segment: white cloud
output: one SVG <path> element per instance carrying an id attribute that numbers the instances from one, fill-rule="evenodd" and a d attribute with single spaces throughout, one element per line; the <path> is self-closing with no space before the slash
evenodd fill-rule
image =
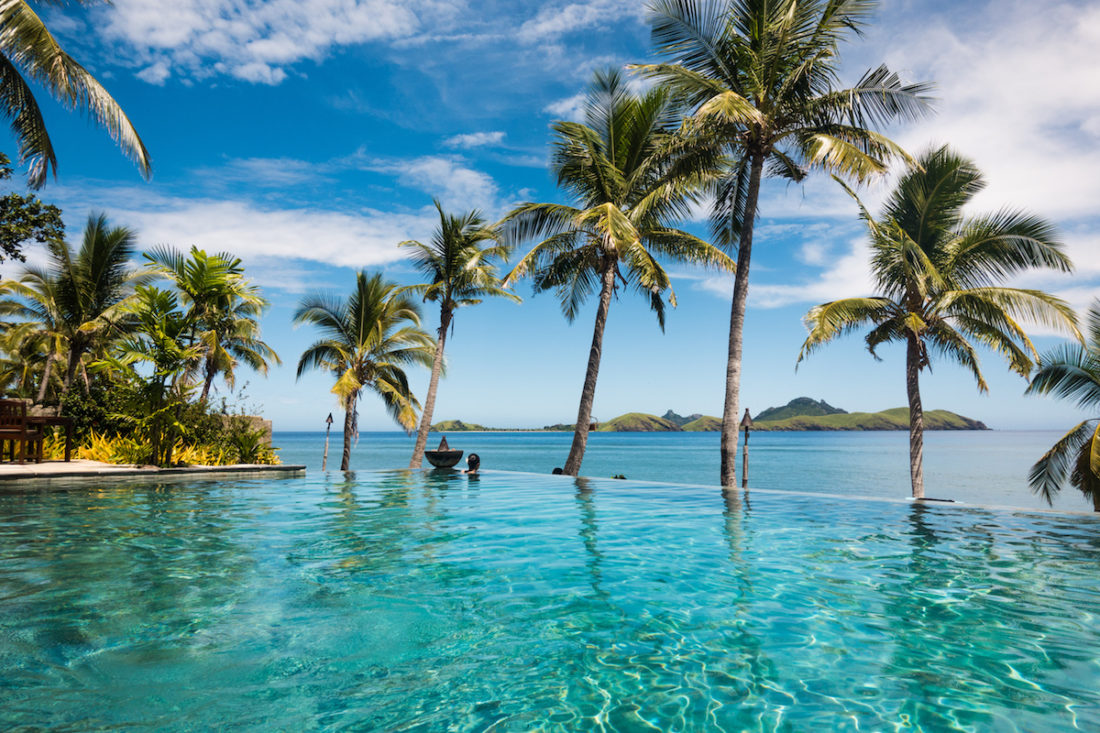
<path id="1" fill-rule="evenodd" d="M 395 175 L 402 185 L 422 190 L 439 199 L 446 209 L 479 209 L 490 214 L 499 210 L 501 206 L 498 196 L 498 188 L 492 177 L 485 173 L 466 167 L 460 158 L 448 156 L 427 156 L 408 160 L 371 160 L 362 165 L 366 169 Z"/>
<path id="2" fill-rule="evenodd" d="M 208 251 L 228 251 L 244 259 L 251 273 L 254 267 L 282 286 L 294 289 L 293 282 L 309 284 L 310 263 L 358 268 L 382 266 L 403 260 L 406 253 L 396 246 L 399 241 L 429 237 L 438 220 L 434 209 L 427 207 L 413 211 L 386 211 L 370 208 L 339 211 L 311 208 L 261 206 L 247 201 L 180 197 L 156 193 L 148 188 L 96 186 L 78 189 L 58 189 L 57 198 L 68 211 L 105 211 L 112 223 L 135 228 L 142 249 L 164 244 L 182 249 L 195 245 Z"/>
<path id="3" fill-rule="evenodd" d="M 1100 6 L 1060 2 L 1034 3 L 1017 1 L 982 4 L 974 17 L 959 16 L 975 10 L 970 4 L 960 5 L 954 14 L 923 16 L 927 22 L 907 25 L 904 40 L 898 37 L 896 25 L 881 28 L 875 45 L 892 67 L 906 70 L 906 77 L 934 80 L 937 114 L 899 134 L 900 141 L 913 151 L 946 142 L 976 162 L 987 178 L 988 188 L 974 200 L 977 208 L 1023 207 L 1045 216 L 1065 218 L 1094 215 L 1100 195 L 1100 145 L 1097 137 L 1100 115 L 1100 79 L 1097 75 L 1096 49 L 1100 44 Z"/>
<path id="4" fill-rule="evenodd" d="M 163 84 L 171 75 L 168 65 L 162 61 L 159 61 L 136 73 L 138 78 L 151 84 L 159 86 Z"/>
<path id="5" fill-rule="evenodd" d="M 305 59 L 320 59 L 335 47 L 407 37 L 422 28 L 422 17 L 445 18 L 455 9 L 445 0 L 268 0 L 259 3 L 248 0 L 115 0 L 111 6 L 98 10 L 97 25 L 106 39 L 128 45 L 137 61 L 145 68 L 138 76 L 153 83 L 162 83 L 170 70 L 182 76 L 201 78 L 224 73 L 254 83 L 277 84 L 286 78 L 286 67 Z"/>
<path id="6" fill-rule="evenodd" d="M 262 188 L 287 188 L 297 186 L 320 179 L 323 172 L 329 168 L 328 164 L 316 164 L 306 161 L 289 158 L 247 158 L 229 160 L 224 165 L 213 168 L 199 168 L 192 172 L 206 181 L 217 182 L 243 183 Z"/>
<path id="7" fill-rule="evenodd" d="M 558 100 L 547 105 L 543 111 L 551 115 L 556 118 L 575 122 L 579 122 L 583 121 L 584 115 L 584 107 L 586 96 L 584 93 L 579 93 L 572 96 Z"/>
<path id="8" fill-rule="evenodd" d="M 644 18 L 645 4 L 634 0 L 590 0 L 585 2 L 545 5 L 541 7 L 535 17 L 523 23 L 517 34 L 517 39 L 524 43 L 535 43 L 553 40 L 567 33 L 599 24 L 612 22 L 619 24 L 632 20 L 638 22 Z"/>
<path id="9" fill-rule="evenodd" d="M 505 137 L 505 133 L 501 131 L 493 131 L 489 132 L 480 132 L 463 134 L 459 134 L 446 139 L 443 143 L 449 147 L 468 149 L 472 148 L 498 144 L 502 142 Z"/>
<path id="10" fill-rule="evenodd" d="M 776 308 L 800 303 L 815 304 L 850 297 L 866 296 L 873 293 L 873 281 L 870 272 L 868 246 L 864 240 L 860 239 L 852 242 L 847 253 L 837 258 L 815 278 L 791 284 L 763 284 L 756 282 L 749 286 L 749 302 L 751 306 L 761 308 Z M 698 287 L 727 298 L 732 295 L 733 275 L 715 275 L 700 280 Z"/>

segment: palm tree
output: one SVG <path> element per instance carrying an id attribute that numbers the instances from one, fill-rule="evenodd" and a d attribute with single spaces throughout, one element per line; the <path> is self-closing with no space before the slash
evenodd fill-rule
<path id="1" fill-rule="evenodd" d="M 119 105 L 92 75 L 64 51 L 29 4 L 21 0 L 7 0 L 0 4 L 0 108 L 11 123 L 11 128 L 18 142 L 20 163 L 28 165 L 28 183 L 33 188 L 39 188 L 44 184 L 49 170 L 57 171 L 57 160 L 43 117 L 28 80 L 41 84 L 64 106 L 85 112 L 111 135 L 126 155 L 135 161 L 146 178 L 151 175 L 151 160 L 148 152 L 129 119 Z"/>
<path id="2" fill-rule="evenodd" d="M 429 245 L 413 240 L 402 242 L 400 246 L 413 248 L 412 261 L 430 282 L 408 288 L 423 295 L 425 301 L 438 301 L 440 306 L 440 322 L 428 391 L 423 408 L 410 468 L 421 468 L 434 409 L 439 378 L 442 371 L 444 350 L 448 327 L 452 328 L 454 312 L 457 308 L 480 304 L 485 297 L 502 296 L 520 303 L 519 297 L 501 288 L 495 260 L 505 258 L 508 250 L 498 243 L 500 237 L 496 229 L 486 224 L 477 210 L 457 216 L 445 214 L 437 199 L 435 203 L 441 221 Z"/>
<path id="3" fill-rule="evenodd" d="M 80 248 L 74 251 L 64 242 L 48 242 L 49 264 L 45 268 L 27 267 L 19 282 L 11 286 L 13 292 L 23 298 L 26 308 L 24 317 L 41 322 L 52 343 L 47 360 L 42 385 L 48 384 L 51 365 L 62 358 L 61 349 L 67 351 L 61 396 L 62 401 L 80 367 L 84 355 L 101 347 L 105 341 L 121 333 L 127 316 L 124 306 L 132 285 L 149 276 L 131 267 L 130 261 L 135 249 L 136 235 L 130 228 L 111 226 L 103 213 L 88 218 Z M 44 398 L 44 385 L 39 392 L 40 400 Z"/>
<path id="4" fill-rule="evenodd" d="M 385 281 L 380 273 L 368 276 L 364 270 L 357 274 L 356 288 L 346 300 L 320 294 L 308 296 L 302 300 L 294 316 L 295 324 L 311 324 L 319 328 L 324 336 L 306 349 L 299 359 L 297 377 L 312 368 L 328 370 L 338 379 L 332 391 L 340 398 L 345 414 L 341 471 L 349 468 L 352 435 L 357 432 L 357 400 L 362 390 L 367 387 L 380 396 L 389 413 L 397 423 L 410 433 L 416 424 L 416 408 L 420 406 L 410 390 L 404 368 L 411 363 L 431 367 L 435 346 L 430 336 L 420 328 L 420 310 L 416 302 L 393 283 Z"/>
<path id="5" fill-rule="evenodd" d="M 671 62 L 634 67 L 669 86 L 695 113 L 686 126 L 690 134 L 707 138 L 731 154 L 733 166 L 717 187 L 711 223 L 716 243 L 738 251 L 731 309 L 725 395 L 722 423 L 720 480 L 723 486 L 736 486 L 735 463 L 738 439 L 742 345 L 754 228 L 762 178 L 767 174 L 800 183 L 814 167 L 860 180 L 885 171 L 889 157 L 906 155 L 897 145 L 869 128 L 889 121 L 917 116 L 925 107 L 926 84 L 905 85 L 883 65 L 866 73 L 852 88 L 838 89 L 839 43 L 851 33 L 858 33 L 877 4 L 870 0 L 655 0 L 651 7 L 652 37 L 658 49 Z"/>
<path id="6" fill-rule="evenodd" d="M 1032 467 L 1029 476 L 1031 488 L 1051 504 L 1067 480 L 1093 502 L 1094 510 L 1100 513 L 1100 419 L 1093 418 L 1081 422 L 1056 442 Z M 1069 344 L 1042 355 L 1038 369 L 1027 390 L 1027 394 L 1054 394 L 1059 398 L 1073 400 L 1083 409 L 1091 409 L 1100 404 L 1100 300 L 1095 300 L 1086 316 L 1088 337 L 1085 345 Z"/>
<path id="7" fill-rule="evenodd" d="M 169 277 L 182 296 L 191 325 L 188 337 L 189 344 L 199 344 L 202 356 L 203 386 L 200 397 L 201 403 L 207 401 L 212 384 L 218 374 L 223 374 L 228 385 L 234 384 L 235 368 L 239 360 L 263 374 L 267 373 L 269 362 L 281 363 L 278 356 L 260 337 L 259 319 L 270 305 L 261 295 L 258 288 L 243 278 L 243 261 L 227 253 L 209 254 L 193 245 L 188 257 L 168 247 L 159 247 L 144 255 L 155 270 Z"/>
<path id="8" fill-rule="evenodd" d="M 732 260 L 710 244 L 668 225 L 671 220 L 684 217 L 704 184 L 718 174 L 726 160 L 709 148 L 694 149 L 675 136 L 678 120 L 666 89 L 657 88 L 638 96 L 629 92 L 619 72 L 598 72 L 588 94 L 584 123 L 556 121 L 552 168 L 560 186 L 570 193 L 576 206 L 525 202 L 507 216 L 503 228 L 509 242 L 542 238 L 505 278 L 505 286 L 524 276 L 532 277 L 536 292 L 555 289 L 567 320 L 573 321 L 587 297 L 595 290 L 599 295 L 594 331 L 572 444 L 563 472 L 577 476 L 585 452 L 609 305 L 619 285 L 631 286 L 646 298 L 664 329 L 664 293 L 676 305 L 669 278 L 658 258 L 663 258 L 733 269 Z"/>
<path id="9" fill-rule="evenodd" d="M 923 498 L 923 414 L 919 388 L 919 371 L 930 367 L 933 351 L 971 370 L 980 392 L 988 391 L 972 340 L 1004 357 L 1012 371 L 1028 376 L 1038 355 L 1018 321 L 1024 319 L 1067 331 L 1079 337 L 1073 312 L 1064 301 L 1041 291 L 1004 287 L 1000 283 L 1029 268 L 1049 268 L 1069 273 L 1073 267 L 1056 238 L 1054 227 L 1044 220 L 1008 208 L 983 217 L 963 218 L 962 208 L 985 186 L 981 175 L 973 163 L 944 147 L 927 152 L 918 160 L 918 168 L 903 175 L 877 221 L 859 204 L 870 232 L 873 275 L 880 295 L 827 302 L 811 309 L 805 318 L 809 332 L 797 361 L 832 339 L 864 326 L 872 327 L 864 340 L 873 357 L 880 344 L 897 341 L 906 343 L 906 383 L 910 415 L 910 468 L 913 498 Z"/>
<path id="10" fill-rule="evenodd" d="M 133 297 L 127 299 L 123 307 L 133 318 L 133 329 L 115 345 L 110 355 L 93 363 L 91 368 L 105 370 L 108 374 L 123 375 L 129 382 L 138 386 L 137 393 L 143 404 L 134 422 L 138 434 L 149 440 L 150 462 L 156 465 L 171 465 L 174 444 L 181 433 L 180 410 L 187 400 L 189 386 L 181 377 L 201 354 L 198 347 L 188 342 L 187 335 L 191 328 L 190 318 L 180 309 L 176 294 L 171 291 L 139 284 Z M 133 365 L 139 363 L 144 365 L 151 373 L 147 379 L 139 375 Z"/>

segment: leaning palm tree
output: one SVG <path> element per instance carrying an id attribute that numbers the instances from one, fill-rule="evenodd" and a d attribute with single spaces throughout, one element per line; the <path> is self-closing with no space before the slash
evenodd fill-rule
<path id="1" fill-rule="evenodd" d="M 357 400 L 364 387 L 374 391 L 382 400 L 392 418 L 410 433 L 415 426 L 417 402 L 410 389 L 404 368 L 409 365 L 431 366 L 436 346 L 430 336 L 420 328 L 420 310 L 414 299 L 378 274 L 368 276 L 364 270 L 357 273 L 356 288 L 346 300 L 320 294 L 304 297 L 294 316 L 295 325 L 310 324 L 319 328 L 324 335 L 301 355 L 297 369 L 297 377 L 314 368 L 329 371 L 337 378 L 333 391 L 339 398 L 345 411 L 341 471 L 349 468 L 352 436 L 357 433 L 358 417 Z"/>
<path id="2" fill-rule="evenodd" d="M 12 132 L 18 143 L 20 163 L 28 165 L 28 182 L 33 189 L 44 185 L 50 168 L 56 175 L 57 161 L 41 110 L 27 80 L 43 85 L 63 106 L 84 112 L 110 134 L 127 156 L 134 160 L 145 177 L 151 176 L 151 160 L 147 150 L 126 114 L 100 83 L 85 69 L 64 51 L 29 4 L 21 0 L 4 0 L 0 5 L 0 108 L 10 121 Z"/>
<path id="3" fill-rule="evenodd" d="M 531 276 L 536 291 L 555 290 L 567 320 L 573 321 L 587 297 L 594 291 L 599 293 L 594 331 L 572 444 L 563 472 L 577 476 L 586 448 L 606 322 L 611 301 L 619 285 L 632 287 L 645 297 L 664 329 L 664 294 L 673 306 L 676 302 L 662 258 L 734 270 L 730 257 L 705 241 L 670 226 L 674 220 L 685 217 L 703 186 L 720 172 L 726 160 L 711 148 L 694 149 L 677 136 L 678 116 L 666 90 L 658 87 L 639 96 L 629 92 L 619 72 L 598 72 L 587 97 L 584 123 L 558 121 L 552 126 L 556 134 L 552 164 L 559 185 L 571 194 L 576 206 L 542 203 L 523 203 L 506 217 L 503 228 L 509 243 L 532 238 L 541 239 L 515 266 L 505 280 L 505 286 L 524 276 Z"/>
<path id="4" fill-rule="evenodd" d="M 1100 419 L 1094 418 L 1080 423 L 1056 442 L 1031 468 L 1029 479 L 1032 490 L 1051 503 L 1067 480 L 1093 502 L 1094 510 L 1100 513 Z M 1073 400 L 1082 409 L 1094 409 L 1100 405 L 1100 300 L 1095 300 L 1090 308 L 1087 317 L 1087 340 L 1085 344 L 1069 344 L 1041 356 L 1039 367 L 1027 390 L 1027 394 L 1052 394 L 1063 399 Z"/>
<path id="5" fill-rule="evenodd" d="M 278 356 L 260 337 L 259 319 L 269 306 L 257 287 L 245 280 L 242 260 L 227 253 L 209 254 L 193 245 L 188 257 L 169 247 L 158 247 L 144 255 L 155 271 L 168 277 L 180 293 L 191 325 L 187 338 L 190 345 L 197 345 L 201 353 L 203 387 L 199 398 L 201 402 L 207 401 L 214 379 L 221 373 L 230 387 L 234 382 L 236 365 L 241 361 L 263 374 L 267 373 L 269 362 L 281 363 Z"/>
<path id="6" fill-rule="evenodd" d="M 880 345 L 890 342 L 906 343 L 906 376 L 910 429 L 910 470 L 913 498 L 923 498 L 923 413 L 919 388 L 920 371 L 930 367 L 933 352 L 971 370 L 980 392 L 988 391 L 973 341 L 1005 357 L 1011 370 L 1027 377 L 1038 354 L 1019 322 L 1026 319 L 1079 336 L 1072 310 L 1064 301 L 1039 290 L 1004 287 L 1000 283 L 1029 268 L 1049 268 L 1064 272 L 1073 270 L 1051 223 L 1009 208 L 982 217 L 964 218 L 961 209 L 985 186 L 981 174 L 971 162 L 943 146 L 921 156 L 915 169 L 903 175 L 876 221 L 860 203 L 861 213 L 869 228 L 872 253 L 871 267 L 879 295 L 824 303 L 811 309 L 805 319 L 809 332 L 797 361 L 841 335 L 869 325 L 866 344 L 873 357 Z"/>
<path id="7" fill-rule="evenodd" d="M 428 391 L 425 399 L 410 468 L 421 468 L 434 409 L 439 378 L 442 371 L 445 342 L 448 329 L 452 327 L 454 312 L 457 308 L 480 304 L 485 297 L 500 296 L 519 302 L 518 297 L 500 286 L 496 261 L 506 256 L 508 250 L 499 243 L 500 236 L 495 228 L 486 224 L 477 210 L 457 216 L 445 214 L 437 199 L 435 203 L 441 221 L 429 245 L 413 240 L 402 242 L 400 246 L 413 248 L 412 262 L 430 282 L 410 287 L 409 290 L 420 293 L 426 301 L 439 301 L 440 322 Z"/>
<path id="8" fill-rule="evenodd" d="M 12 292 L 22 298 L 26 306 L 24 317 L 44 323 L 53 343 L 49 352 L 43 384 L 48 383 L 49 371 L 54 361 L 64 359 L 66 364 L 61 395 L 63 400 L 82 364 L 83 357 L 120 333 L 128 317 L 123 304 L 132 293 L 132 286 L 149 276 L 134 269 L 130 261 L 136 247 L 136 234 L 127 227 L 111 227 L 105 215 L 92 215 L 88 218 L 80 247 L 74 251 L 66 242 L 48 242 L 49 262 L 46 267 L 27 267 L 18 284 L 12 285 Z M 67 352 L 63 357 L 61 347 Z"/>
<path id="9" fill-rule="evenodd" d="M 738 252 L 731 308 L 725 396 L 722 422 L 720 478 L 722 486 L 736 486 L 735 466 L 738 438 L 742 345 L 754 228 L 762 179 L 769 175 L 800 183 L 814 167 L 860 180 L 884 171 L 891 156 L 907 157 L 897 145 L 870 128 L 892 120 L 912 118 L 925 109 L 926 84 L 905 85 L 883 65 L 866 73 L 851 89 L 839 88 L 839 44 L 851 33 L 858 34 L 877 3 L 872 0 L 655 0 L 650 8 L 653 40 L 659 52 L 670 58 L 668 63 L 638 65 L 644 74 L 669 86 L 695 113 L 686 126 L 691 134 L 707 138 L 730 154 L 735 163 L 717 187 L 711 223 L 716 242 Z"/>

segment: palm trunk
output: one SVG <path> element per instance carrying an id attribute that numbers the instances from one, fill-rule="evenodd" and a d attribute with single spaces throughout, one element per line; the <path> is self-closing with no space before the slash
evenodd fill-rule
<path id="1" fill-rule="evenodd" d="M 736 487 L 736 470 L 735 466 L 740 424 L 739 415 L 739 397 L 742 361 L 742 347 L 744 324 L 747 301 L 749 269 L 756 211 L 763 170 L 764 157 L 761 153 L 752 157 L 749 182 L 739 244 L 730 319 L 728 355 L 726 374 L 726 390 L 721 432 L 720 485 L 730 487 Z"/>
<path id="2" fill-rule="evenodd" d="M 347 398 L 346 405 L 345 419 L 343 437 L 343 450 L 340 471 L 349 471 L 352 435 L 355 423 L 356 395 L 352 394 Z"/>
<path id="3" fill-rule="evenodd" d="M 587 369 L 581 397 L 572 445 L 564 467 L 564 473 L 573 476 L 578 475 L 586 448 L 597 380 L 602 351 L 602 343 L 608 312 L 614 289 L 616 270 L 616 261 L 612 259 L 606 263 L 602 278 L 602 285 Z"/>
<path id="4" fill-rule="evenodd" d="M 439 378 L 441 373 L 445 342 L 447 330 L 452 318 L 452 312 L 444 306 L 441 310 L 441 317 L 437 343 L 433 359 L 433 363 L 429 386 L 425 400 L 414 450 L 409 465 L 409 469 L 417 469 L 421 468 L 434 409 Z"/>
<path id="5" fill-rule="evenodd" d="M 36 402 L 39 404 L 44 404 L 45 397 L 52 371 L 52 367 L 56 357 L 52 350 L 48 356 L 45 365 L 41 385 L 40 383 Z"/>
<path id="6" fill-rule="evenodd" d="M 207 401 L 209 393 L 211 389 L 212 383 L 216 375 L 216 371 L 211 361 L 208 358 L 205 365 L 205 374 L 204 383 L 200 398 L 200 403 L 204 403 Z"/>
<path id="7" fill-rule="evenodd" d="M 907 346 L 906 365 L 906 382 L 909 405 L 910 443 L 910 468 L 913 499 L 924 499 L 923 468 L 923 413 L 919 389 L 920 353 L 920 343 L 915 335 L 909 333 Z"/>
<path id="8" fill-rule="evenodd" d="M 71 344 L 70 348 L 66 373 L 64 379 L 61 393 L 59 399 L 59 403 L 63 403 L 67 394 L 70 389 L 78 368 L 82 354 L 82 350 Z"/>

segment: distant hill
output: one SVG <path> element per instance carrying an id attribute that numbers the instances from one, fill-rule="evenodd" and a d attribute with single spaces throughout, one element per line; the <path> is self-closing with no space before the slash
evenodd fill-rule
<path id="1" fill-rule="evenodd" d="M 721 419 L 716 417 L 708 416 L 700 416 L 695 419 L 683 425 L 681 429 L 686 432 L 697 432 L 720 431 L 721 427 Z"/>
<path id="2" fill-rule="evenodd" d="M 434 432 L 453 432 L 476 431 L 490 431 L 491 429 L 484 426 L 472 423 L 466 423 L 460 420 L 447 420 L 431 425 L 430 430 Z"/>
<path id="3" fill-rule="evenodd" d="M 669 409 L 662 417 L 662 419 L 667 420 L 681 427 L 682 427 L 699 419 L 705 417 L 698 413 L 687 416 L 682 416 Z"/>
<path id="4" fill-rule="evenodd" d="M 808 397 L 800 397 L 792 400 L 784 406 L 778 407 L 771 407 L 762 411 L 753 417 L 753 421 L 773 421 L 802 416 L 823 416 L 837 414 L 847 414 L 845 410 L 831 406 L 823 400 L 816 401 Z"/>
<path id="5" fill-rule="evenodd" d="M 782 420 L 754 420 L 753 429 L 765 431 L 852 431 L 875 430 L 909 430 L 909 411 L 907 407 L 898 407 L 875 413 L 858 412 L 854 413 L 835 413 L 827 415 L 790 417 Z M 989 430 L 985 423 L 944 410 L 933 410 L 924 412 L 924 426 L 926 430 Z"/>
<path id="6" fill-rule="evenodd" d="M 599 423 L 596 431 L 603 432 L 680 432 L 682 427 L 671 420 L 653 415 L 641 413 L 627 413 L 607 422 Z"/>
<path id="7" fill-rule="evenodd" d="M 851 413 L 808 398 L 799 398 L 780 408 L 769 408 L 754 419 L 753 429 L 764 431 L 837 431 L 908 430 L 908 408 L 900 407 L 874 413 L 858 412 Z M 720 419 L 712 416 L 692 415 L 686 418 L 670 411 L 662 417 L 644 413 L 628 413 L 598 424 L 595 430 L 601 432 L 695 432 L 718 431 L 722 428 Z M 989 430 L 984 423 L 944 410 L 932 410 L 924 412 L 925 430 Z M 491 428 L 458 420 L 449 420 L 437 423 L 430 428 L 433 432 L 504 431 L 508 429 Z M 572 432 L 575 426 L 571 424 L 556 424 L 533 430 Z M 764 416 L 777 414 L 788 416 L 778 419 Z M 811 414 L 789 414 L 807 409 Z"/>

